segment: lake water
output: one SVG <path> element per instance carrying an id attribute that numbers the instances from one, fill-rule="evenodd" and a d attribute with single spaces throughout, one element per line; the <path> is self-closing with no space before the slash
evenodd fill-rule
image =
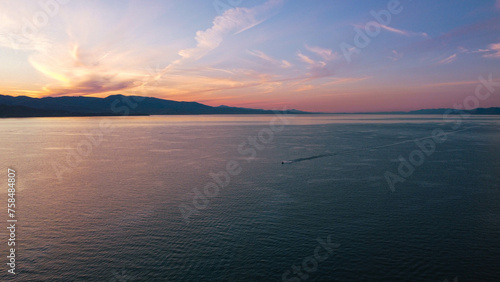
<path id="1" fill-rule="evenodd" d="M 454 281 L 500 281 L 500 117 L 474 117 L 445 120 L 439 116 L 337 115 L 281 117 L 267 116 L 179 116 L 0 119 L 1 201 L 5 205 L 1 217 L 7 219 L 7 168 L 15 169 L 17 183 L 16 276 L 7 273 L 8 235 L 6 219 L 1 229 L 1 281 L 344 281 Z M 410 161 L 399 173 L 400 157 Z M 411 139 L 428 145 L 423 150 Z M 392 190 L 385 175 L 391 176 Z"/>

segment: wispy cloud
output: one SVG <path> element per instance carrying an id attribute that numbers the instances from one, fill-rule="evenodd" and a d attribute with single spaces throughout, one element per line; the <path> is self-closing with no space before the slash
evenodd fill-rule
<path id="1" fill-rule="evenodd" d="M 312 65 L 316 64 L 316 62 L 307 56 L 303 54 L 300 52 L 298 52 L 297 55 L 301 61 L 306 63 Z"/>
<path id="2" fill-rule="evenodd" d="M 458 81 L 446 82 L 432 83 L 419 86 L 420 87 L 447 87 L 454 86 L 471 85 L 476 84 L 478 83 L 476 79 L 475 81 Z"/>
<path id="3" fill-rule="evenodd" d="M 83 81 L 72 81 L 71 84 L 66 87 L 56 86 L 48 86 L 44 87 L 44 90 L 49 93 L 51 97 L 66 95 L 89 95 L 97 93 L 107 93 L 111 92 L 120 91 L 127 89 L 133 88 L 138 86 L 137 80 L 133 79 L 125 80 L 116 79 L 116 76 L 108 76 L 97 75 L 85 77 Z"/>
<path id="4" fill-rule="evenodd" d="M 80 43 L 76 42 L 69 43 L 63 42 L 52 42 L 50 48 L 40 49 L 29 57 L 29 62 L 38 72 L 55 81 L 43 87 L 42 96 L 49 96 L 74 95 L 85 95 L 102 94 L 134 88 L 141 85 L 141 81 L 146 72 L 137 69 L 133 66 L 137 63 L 127 52 L 114 52 L 108 51 L 101 46 L 97 46 L 83 48 Z"/>
<path id="5" fill-rule="evenodd" d="M 420 36 L 426 38 L 428 38 L 429 37 L 427 33 L 423 32 L 416 32 L 408 31 L 391 27 L 385 25 L 379 24 L 381 28 L 382 28 L 388 31 L 399 34 L 407 36 Z"/>
<path id="6" fill-rule="evenodd" d="M 252 8 L 241 8 L 239 7 L 230 9 L 224 12 L 221 16 L 217 16 L 213 21 L 212 27 L 202 31 L 197 31 L 195 39 L 197 43 L 196 47 L 182 50 L 178 53 L 183 59 L 198 59 L 202 57 L 212 50 L 218 47 L 223 41 L 226 35 L 240 33 L 253 27 L 265 21 L 269 16 L 270 11 L 283 4 L 283 0 L 270 0 L 262 5 Z"/>
<path id="7" fill-rule="evenodd" d="M 461 53 L 472 54 L 478 53 L 483 54 L 482 57 L 487 58 L 500 58 L 500 43 L 493 43 L 495 44 L 490 44 L 489 43 L 488 48 L 482 48 L 475 50 L 467 50 L 469 49 L 463 47 L 459 47 L 459 50 Z"/>
<path id="8" fill-rule="evenodd" d="M 397 61 L 403 57 L 403 54 L 395 50 L 392 50 L 391 53 L 392 54 L 388 57 L 393 61 Z"/>
<path id="9" fill-rule="evenodd" d="M 439 61 L 438 64 L 441 65 L 447 64 L 451 63 L 456 60 L 457 56 L 457 54 L 454 54 L 446 58 Z"/>
<path id="10" fill-rule="evenodd" d="M 0 32 L 8 36 L 0 37 L 0 45 L 17 50 L 22 50 L 26 55 L 28 64 L 46 78 L 38 91 L 26 91 L 26 93 L 38 96 L 85 95 L 112 94 L 112 92 L 128 90 L 141 85 L 141 80 L 147 74 L 136 67 L 146 65 L 150 55 L 145 53 L 147 43 L 140 42 L 128 43 L 125 48 L 122 44 L 131 38 L 130 30 L 146 23 L 149 19 L 143 18 L 140 9 L 131 10 L 125 9 L 116 15 L 135 15 L 133 23 L 122 24 L 124 22 L 112 23 L 108 22 L 108 18 L 95 16 L 97 7 L 92 5 L 83 5 L 76 9 L 70 5 L 61 5 L 50 14 L 47 21 L 44 25 L 33 25 L 32 15 L 36 15 L 47 12 L 37 5 L 33 5 L 28 1 L 16 1 L 7 3 L 0 3 L 0 7 L 4 8 L 9 5 L 9 13 L 1 13 Z M 90 15 L 96 20 L 88 22 Z"/>
<path id="11" fill-rule="evenodd" d="M 252 81 L 245 79 L 235 80 L 238 76 L 234 75 L 234 70 L 225 70 L 226 74 L 231 71 L 232 78 L 223 78 L 206 71 L 207 67 L 200 67 L 196 62 L 207 55 L 211 51 L 220 46 L 226 37 L 246 31 L 262 23 L 272 16 L 276 8 L 282 5 L 284 0 L 269 0 L 262 5 L 251 8 L 245 8 L 237 7 L 226 10 L 222 15 L 215 17 L 210 28 L 196 32 L 196 47 L 184 49 L 177 52 L 182 57 L 173 61 L 160 71 L 158 75 L 163 83 L 164 87 L 160 87 L 161 93 L 168 93 L 168 98 L 172 98 L 172 95 L 184 95 L 188 94 L 192 97 L 197 97 L 196 93 L 213 93 L 218 91 L 239 88 L 255 87 L 260 78 L 254 73 L 250 76 L 244 78 L 256 79 Z M 260 58 L 278 65 L 282 68 L 287 68 L 292 65 L 286 60 L 279 61 L 260 51 L 249 51 L 249 53 Z M 186 68 L 193 67 L 198 70 L 188 74 L 184 72 Z M 197 81 L 196 85 L 202 86 L 193 88 L 193 80 Z"/>
<path id="12" fill-rule="evenodd" d="M 488 52 L 492 52 L 494 53 L 484 54 L 483 57 L 488 58 L 500 58 L 500 43 L 496 43 L 494 44 L 490 44 L 488 47 L 487 53 Z"/>
<path id="13" fill-rule="evenodd" d="M 22 42 L 13 47 L 25 50 L 33 50 L 29 56 L 29 64 L 50 80 L 38 93 L 42 96 L 80 95 L 105 95 L 118 92 L 145 95 L 144 91 L 170 97 L 195 94 L 191 100 L 199 93 L 210 93 L 226 89 L 254 87 L 271 79 L 256 72 L 244 75 L 239 71 L 230 70 L 232 77 L 203 69 L 201 65 L 195 62 L 220 45 L 227 36 L 243 32 L 263 22 L 273 15 L 276 8 L 283 4 L 283 0 L 269 0 L 263 4 L 252 8 L 233 8 L 225 11 L 223 15 L 215 17 L 210 28 L 198 31 L 195 36 L 196 47 L 178 50 L 181 59 L 173 57 L 171 63 L 159 69 L 155 76 L 156 85 L 146 85 L 148 74 L 145 68 L 157 54 L 151 52 L 149 47 L 141 41 L 124 46 L 122 42 L 127 42 L 130 32 L 121 28 L 138 27 L 150 18 L 139 18 L 131 24 L 121 22 L 108 28 L 114 33 L 108 34 L 101 28 L 110 24 L 102 22 L 88 23 L 88 15 L 92 13 L 92 5 L 89 5 L 87 10 L 60 10 L 62 25 L 35 33 L 32 37 L 24 38 Z M 14 16 L 1 14 L 0 32 L 11 35 L 15 35 L 16 22 Z M 286 60 L 278 60 L 257 51 L 252 54 L 275 64 L 284 69 L 293 66 Z M 12 47 L 11 38 L 0 36 L 0 46 Z M 198 71 L 185 71 L 189 68 L 198 68 Z M 136 12 L 125 10 L 127 16 Z M 19 7 L 19 19 L 24 14 Z M 58 33 L 58 40 L 54 40 L 54 33 Z M 99 36 L 106 39 L 96 41 Z M 88 31 L 99 31 L 94 33 Z M 123 15 L 118 13 L 118 17 Z"/>
<path id="14" fill-rule="evenodd" d="M 248 53 L 252 55 L 270 63 L 276 66 L 286 69 L 286 68 L 290 68 L 292 65 L 291 63 L 286 60 L 280 60 L 273 58 L 261 51 L 257 50 L 252 50 L 254 51 L 247 50 Z"/>
<path id="15" fill-rule="evenodd" d="M 443 34 L 411 45 L 405 48 L 405 51 L 410 52 L 420 52 L 418 53 L 433 51 L 448 51 L 451 46 L 459 46 L 467 40 L 472 41 L 477 41 L 478 36 L 487 36 L 496 35 L 500 29 L 500 17 L 489 18 L 481 19 L 480 21 L 465 25 L 458 26 Z"/>
<path id="16" fill-rule="evenodd" d="M 308 67 L 309 71 L 308 76 L 312 79 L 330 76 L 334 74 L 333 73 L 328 66 L 326 62 L 322 61 L 316 61 L 312 59 L 308 56 L 299 51 L 297 55 L 301 61 L 309 65 Z"/>
<path id="17" fill-rule="evenodd" d="M 330 49 L 314 46 L 310 46 L 306 44 L 305 46 L 307 50 L 319 56 L 323 59 L 329 61 L 329 60 L 333 60 L 339 57 L 338 53 L 336 52 L 334 52 Z"/>
<path id="18" fill-rule="evenodd" d="M 291 82 L 287 86 L 287 90 L 295 92 L 301 92 L 314 90 L 315 91 L 320 91 L 315 93 L 321 93 L 325 91 L 332 91 L 332 93 L 324 96 L 329 96 L 337 90 L 341 89 L 349 86 L 342 86 L 345 84 L 355 84 L 359 82 L 373 78 L 372 76 L 364 76 L 362 77 L 332 77 L 324 78 L 320 80 L 314 80 L 313 78 L 309 77 Z"/>
<path id="19" fill-rule="evenodd" d="M 303 85 L 299 86 L 292 91 L 296 92 L 300 92 L 307 91 L 315 89 L 315 86 L 308 84 Z"/>
<path id="20" fill-rule="evenodd" d="M 486 49 L 477 49 L 479 50 L 470 51 L 470 53 L 482 53 L 489 52 L 492 50 Z"/>
<path id="21" fill-rule="evenodd" d="M 365 76 L 363 77 L 344 77 L 334 78 L 327 82 L 321 85 L 324 86 L 322 87 L 335 85 L 349 83 L 353 83 L 369 79 L 373 78 L 370 76 Z"/>

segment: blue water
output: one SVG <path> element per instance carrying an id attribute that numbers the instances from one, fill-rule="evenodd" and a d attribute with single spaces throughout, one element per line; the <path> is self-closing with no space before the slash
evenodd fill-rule
<path id="1" fill-rule="evenodd" d="M 3 260 L 0 277 L 4 281 L 402 281 L 500 281 L 500 143 L 500 117 L 473 117 L 461 122 L 445 121 L 439 116 L 381 116 L 333 115 L 289 117 L 285 126 L 271 116 L 172 116 L 109 118 L 48 118 L 0 120 L 0 151 L 2 171 L 13 168 L 17 171 L 17 206 L 18 220 L 15 277 L 7 273 L 7 230 L 0 227 Z M 415 140 L 434 140 L 435 150 L 424 158 L 404 182 L 396 182 L 392 192 L 385 176 L 388 171 L 398 176 L 399 156 L 407 159 L 419 149 Z M 211 173 L 217 174 L 224 187 L 209 191 L 212 197 L 199 195 L 207 184 L 214 183 Z M 447 138 L 439 144 L 432 138 L 434 130 L 442 130 Z M 0 202 L 6 203 L 7 186 L 3 184 Z M 180 207 L 192 209 L 192 215 L 183 216 Z M 98 126 L 103 119 L 109 121 L 112 129 Z M 7 183 L 7 173 L 0 173 L 0 183 Z M 249 145 L 255 137 L 257 146 Z M 228 179 L 220 175 L 231 172 Z"/>

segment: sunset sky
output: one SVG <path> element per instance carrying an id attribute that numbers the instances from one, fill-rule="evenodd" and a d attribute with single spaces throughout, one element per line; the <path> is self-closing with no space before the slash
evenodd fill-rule
<path id="1" fill-rule="evenodd" d="M 149 96 L 180 101 L 195 101 L 214 106 L 223 105 L 270 109 L 284 107 L 312 111 L 335 112 L 409 110 L 428 108 L 452 107 L 474 93 L 480 75 L 500 82 L 500 0 L 360 1 L 225 0 L 139 1 L 89 1 L 67 0 L 16 1 L 0 0 L 0 94 L 37 97 L 56 96 L 85 96 L 104 97 L 114 94 Z M 481 107 L 500 106 L 500 89 L 490 98 L 481 102 Z"/>

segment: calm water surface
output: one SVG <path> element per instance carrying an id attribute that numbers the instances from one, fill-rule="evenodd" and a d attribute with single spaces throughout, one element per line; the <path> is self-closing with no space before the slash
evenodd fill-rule
<path id="1" fill-rule="evenodd" d="M 273 116 L 183 116 L 4 119 L 0 120 L 1 202 L 7 204 L 7 167 L 17 170 L 17 210 L 16 281 L 284 281 L 391 281 L 453 281 L 500 281 L 500 117 L 482 117 L 445 121 L 438 116 L 326 115 L 289 117 L 285 127 L 269 127 Z M 419 165 L 392 192 L 384 176 L 387 171 L 398 175 L 399 157 L 408 160 L 411 155 Z M 229 162 L 241 169 L 224 182 L 216 196 L 204 198 L 197 192 L 214 180 L 213 175 L 226 170 Z M 435 144 L 435 150 L 418 161 L 419 148 L 413 140 L 431 136 L 436 128 L 447 133 L 445 142 Z M 7 230 L 0 229 L 2 266 L 0 281 L 14 280 L 7 272 Z M 322 260 L 314 259 L 315 250 L 329 239 L 332 249 L 319 248 Z M 325 155 L 331 155 L 282 165 L 282 161 Z M 178 206 L 194 208 L 187 221 Z M 99 126 L 106 119 L 112 128 Z M 8 218 L 5 209 L 1 217 Z"/>

